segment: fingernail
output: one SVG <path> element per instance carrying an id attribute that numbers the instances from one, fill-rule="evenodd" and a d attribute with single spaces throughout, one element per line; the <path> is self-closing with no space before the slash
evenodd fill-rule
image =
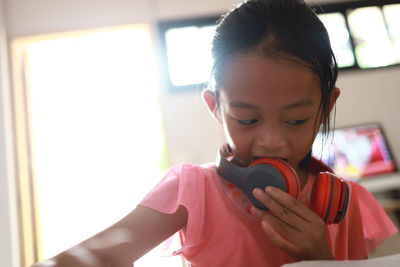
<path id="1" fill-rule="evenodd" d="M 267 193 L 274 193 L 275 192 L 275 188 L 272 186 L 267 186 L 265 190 Z"/>
<path id="2" fill-rule="evenodd" d="M 260 196 L 262 194 L 262 190 L 259 188 L 255 188 L 253 191 L 253 195 L 258 196 Z"/>

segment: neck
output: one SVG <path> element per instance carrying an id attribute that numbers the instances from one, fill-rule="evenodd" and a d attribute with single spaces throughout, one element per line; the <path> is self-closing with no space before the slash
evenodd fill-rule
<path id="1" fill-rule="evenodd" d="M 300 180 L 300 184 L 301 188 L 303 188 L 307 181 L 308 175 L 308 171 L 306 169 L 298 167 L 296 171 L 297 174 Z"/>

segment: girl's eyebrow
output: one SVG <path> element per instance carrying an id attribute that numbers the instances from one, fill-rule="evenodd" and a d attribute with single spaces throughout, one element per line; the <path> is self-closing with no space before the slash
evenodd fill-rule
<path id="1" fill-rule="evenodd" d="M 237 101 L 233 101 L 229 103 L 229 106 L 237 108 L 256 109 L 259 108 L 255 105 L 251 104 L 238 100 Z"/>
<path id="2" fill-rule="evenodd" d="M 301 100 L 281 107 L 281 109 L 286 110 L 302 107 L 311 106 L 313 103 L 314 102 L 310 99 L 304 99 L 306 100 Z M 237 101 L 233 101 L 229 103 L 230 106 L 236 108 L 241 108 L 250 109 L 255 110 L 253 109 L 258 109 L 258 106 L 251 104 L 238 100 Z"/>
<path id="3" fill-rule="evenodd" d="M 311 106 L 313 103 L 314 102 L 310 99 L 306 99 L 302 100 L 286 105 L 281 108 L 281 109 L 285 110 L 297 108 L 302 107 Z"/>

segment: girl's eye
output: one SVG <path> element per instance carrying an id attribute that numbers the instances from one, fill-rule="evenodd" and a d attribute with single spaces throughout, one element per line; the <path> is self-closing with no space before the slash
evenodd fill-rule
<path id="1" fill-rule="evenodd" d="M 285 122 L 288 123 L 290 125 L 295 126 L 299 126 L 303 124 L 307 121 L 307 119 L 304 119 L 300 120 L 290 120 Z"/>
<path id="2" fill-rule="evenodd" d="M 256 119 L 251 119 L 247 120 L 238 120 L 238 123 L 245 126 L 249 126 L 258 122 L 258 120 Z"/>

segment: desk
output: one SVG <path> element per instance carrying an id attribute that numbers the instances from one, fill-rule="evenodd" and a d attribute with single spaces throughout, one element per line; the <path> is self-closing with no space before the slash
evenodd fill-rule
<path id="1" fill-rule="evenodd" d="M 392 255 L 362 260 L 356 260 L 334 261 L 304 261 L 288 264 L 283 265 L 282 267 L 318 267 L 322 266 L 327 267 L 375 267 L 379 266 L 392 267 L 396 267 L 400 266 L 400 254 L 394 254 Z"/>
<path id="2" fill-rule="evenodd" d="M 395 173 L 393 174 L 388 174 L 371 177 L 368 177 L 358 181 L 358 183 L 365 187 L 367 190 L 373 194 L 384 193 L 393 190 L 400 189 L 400 173 Z"/>

